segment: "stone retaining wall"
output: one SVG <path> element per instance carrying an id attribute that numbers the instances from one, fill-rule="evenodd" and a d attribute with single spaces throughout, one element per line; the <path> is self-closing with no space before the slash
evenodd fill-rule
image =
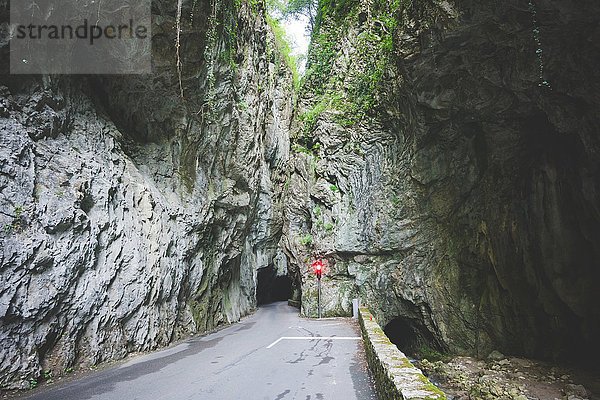
<path id="1" fill-rule="evenodd" d="M 446 400 L 444 393 L 431 383 L 409 360 L 388 338 L 366 307 L 360 307 L 359 318 L 369 366 L 373 374 L 380 400 L 394 399 L 407 400 L 427 399 Z"/>

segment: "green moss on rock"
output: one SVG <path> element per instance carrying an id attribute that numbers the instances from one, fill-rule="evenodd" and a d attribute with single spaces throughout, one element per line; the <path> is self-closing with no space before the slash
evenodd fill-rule
<path id="1" fill-rule="evenodd" d="M 428 380 L 408 359 L 405 355 L 400 352 L 389 340 L 366 307 L 360 307 L 359 320 L 367 354 L 367 360 L 374 377 L 380 398 L 385 399 L 446 400 L 445 394 Z M 376 340 L 378 347 L 385 346 L 385 351 L 378 352 L 373 343 Z"/>

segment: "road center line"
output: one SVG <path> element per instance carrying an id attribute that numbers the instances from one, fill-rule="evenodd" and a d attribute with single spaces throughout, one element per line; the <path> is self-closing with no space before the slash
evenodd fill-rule
<path id="1" fill-rule="evenodd" d="M 272 343 L 268 346 L 265 348 L 269 349 L 276 345 L 278 343 L 283 340 L 361 340 L 361 337 L 344 337 L 334 336 L 330 337 L 314 336 L 305 336 L 303 337 L 281 337 Z"/>

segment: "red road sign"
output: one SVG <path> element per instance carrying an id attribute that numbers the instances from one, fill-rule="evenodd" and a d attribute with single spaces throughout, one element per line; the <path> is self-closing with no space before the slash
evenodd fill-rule
<path id="1" fill-rule="evenodd" d="M 321 279 L 322 274 L 324 266 L 323 261 L 320 259 L 316 260 L 312 263 L 313 270 L 319 280 Z"/>

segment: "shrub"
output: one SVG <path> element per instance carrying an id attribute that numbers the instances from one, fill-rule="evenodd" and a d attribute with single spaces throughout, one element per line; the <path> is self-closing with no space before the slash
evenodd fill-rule
<path id="1" fill-rule="evenodd" d="M 311 234 L 306 234 L 300 238 L 300 244 L 304 246 L 308 246 L 312 245 L 313 241 L 313 238 Z"/>

